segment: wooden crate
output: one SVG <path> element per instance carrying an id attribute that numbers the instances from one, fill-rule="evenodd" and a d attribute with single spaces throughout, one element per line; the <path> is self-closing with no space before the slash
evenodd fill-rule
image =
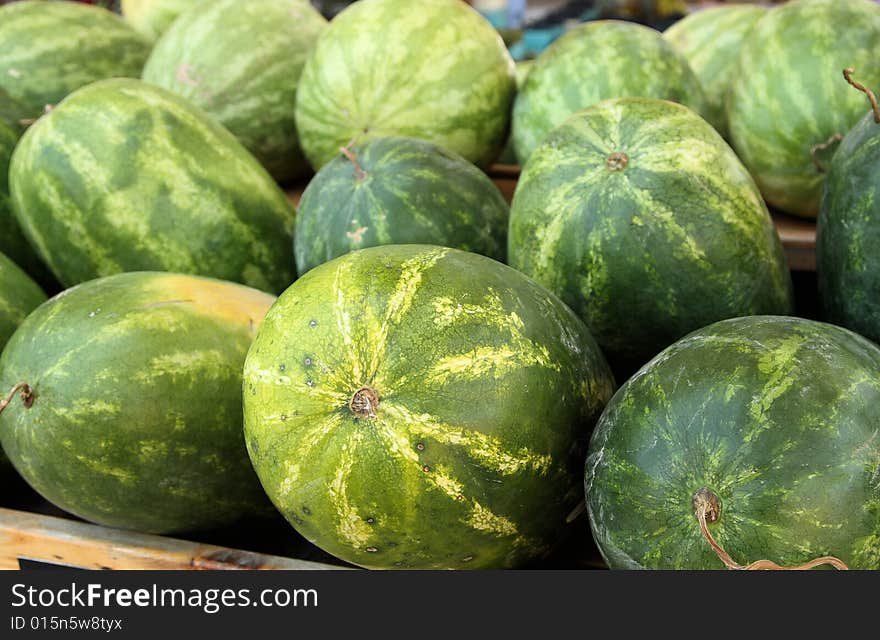
<path id="1" fill-rule="evenodd" d="M 89 569 L 188 570 L 255 570 L 286 569 L 309 570 L 344 569 L 340 566 L 258 553 L 166 537 L 117 530 L 57 517 L 10 509 L 0 508 L 0 570 L 12 570 L 27 567 L 32 563 Z"/>
<path id="2" fill-rule="evenodd" d="M 815 271 L 816 267 L 815 247 L 816 237 L 816 228 L 815 221 L 798 218 L 774 211 L 771 215 L 780 237 L 791 269 L 797 271 Z M 511 165 L 493 165 L 488 173 L 509 203 L 512 200 L 520 170 L 519 166 Z M 302 194 L 305 185 L 295 185 L 287 189 L 288 199 L 296 206 Z"/>

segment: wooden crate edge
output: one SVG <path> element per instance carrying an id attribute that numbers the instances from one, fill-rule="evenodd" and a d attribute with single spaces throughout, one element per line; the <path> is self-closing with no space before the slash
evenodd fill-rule
<path id="1" fill-rule="evenodd" d="M 343 567 L 204 544 L 166 537 L 125 531 L 49 516 L 0 508 L 0 570 L 19 569 L 19 559 L 87 569 L 148 570 L 335 570 Z"/>

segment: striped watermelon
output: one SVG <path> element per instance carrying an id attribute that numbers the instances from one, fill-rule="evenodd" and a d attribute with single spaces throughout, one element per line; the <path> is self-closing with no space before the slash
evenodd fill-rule
<path id="1" fill-rule="evenodd" d="M 46 296 L 37 284 L 15 264 L 0 252 L 0 352 L 18 326 L 30 312 L 46 300 Z M 9 467 L 8 461 L 0 448 L 0 481 Z M 1 401 L 8 390 L 1 390 L 0 395 Z"/>
<path id="2" fill-rule="evenodd" d="M 38 285 L 30 277 L 8 258 L 0 252 L 0 352 L 17 327 L 30 312 L 46 300 L 46 296 Z M 5 394 L 6 390 L 0 390 L 0 397 Z"/>
<path id="3" fill-rule="evenodd" d="M 142 272 L 122 274 L 85 283 L 52 299 L 32 313 L 15 334 L 0 358 L 0 388 L 6 390 L 21 382 L 30 386 L 29 403 L 15 399 L 0 416 L 0 442 L 18 472 L 42 495 L 57 506 L 87 520 L 109 526 L 158 533 L 201 530 L 230 523 L 244 516 L 272 511 L 249 464 L 242 437 L 241 370 L 248 347 L 274 297 L 239 285 L 192 276 Z"/>
<path id="4" fill-rule="evenodd" d="M 388 244 L 432 244 L 472 251 L 502 260 L 505 252 L 509 207 L 496 186 L 483 172 L 460 156 L 427 141 L 394 137 L 374 139 L 343 153 L 322 168 L 308 185 L 299 204 L 294 245 L 297 270 L 301 274 L 318 265 L 355 249 Z"/>
<path id="5" fill-rule="evenodd" d="M 104 9 L 73 2 L 45 2 L 34 0 L 26 0 L 0 6 L 0 87 L 24 103 L 33 118 L 41 114 L 45 106 L 55 104 L 76 89 L 97 80 L 114 77 L 138 77 L 150 51 L 150 43 L 118 16 Z"/>
<path id="6" fill-rule="evenodd" d="M 557 294 L 584 319 L 611 363 L 620 372 L 630 372 L 665 347 L 692 330 L 723 318 L 764 313 L 786 314 L 792 311 L 792 285 L 780 241 L 754 182 L 719 134 L 689 108 L 670 102 L 640 97 L 605 101 L 568 119 L 535 151 L 525 167 L 512 203 L 508 250 L 509 263 Z"/>
<path id="7" fill-rule="evenodd" d="M 204 6 L 200 5 L 182 14 L 156 44 L 144 69 L 143 79 L 181 95 L 213 116 L 240 140 L 278 181 L 287 181 L 303 173 L 308 166 L 298 145 L 294 114 L 297 87 L 304 63 L 320 33 L 325 29 L 326 21 L 306 0 L 218 0 Z"/>
<path id="8" fill-rule="evenodd" d="M 702 536 L 694 508 L 715 508 L 707 519 L 710 534 L 738 565 L 765 559 L 787 567 L 829 554 L 858 569 L 880 569 L 880 413 L 880 349 L 846 329 L 797 318 L 749 317 L 720 322 L 695 332 L 663 352 L 620 389 L 602 415 L 591 441 L 585 480 L 588 511 L 594 537 L 610 567 L 625 569 L 721 569 L 725 566 Z"/>
<path id="9" fill-rule="evenodd" d="M 266 172 L 231 134 L 202 112 L 175 95 L 138 80 L 116 79 L 95 83 L 76 92 L 28 129 L 14 152 L 10 169 L 10 186 L 15 212 L 28 239 L 65 286 L 124 271 L 160 270 L 209 276 L 244 283 L 266 291 L 282 291 L 294 278 L 291 229 L 294 215 L 288 200 Z"/>
<path id="10" fill-rule="evenodd" d="M 339 558 L 371 568 L 475 568 L 513 566 L 546 554 L 572 506 L 582 495 L 578 479 L 584 451 L 579 445 L 613 391 L 613 381 L 602 356 L 584 325 L 558 300 L 530 280 L 491 259 L 453 249 L 414 245 L 391 245 L 354 252 L 311 270 L 290 287 L 269 312 L 245 362 L 245 436 L 252 462 L 271 500 L 300 533 Z"/>
<path id="11" fill-rule="evenodd" d="M 702 113 L 706 112 L 706 100 L 699 82 L 684 58 L 656 30 L 629 22 L 602 20 L 587 23 L 574 28 L 557 40 L 541 54 L 532 67 L 521 91 L 517 94 L 513 112 L 513 141 L 517 156 L 522 164 L 550 132 L 575 112 L 605 99 L 633 96 L 655 97 L 684 103 Z"/>
<path id="12" fill-rule="evenodd" d="M 705 90 L 708 105 L 707 119 L 728 139 L 725 109 L 725 98 L 736 72 L 738 57 L 743 42 L 754 26 L 767 12 L 767 8 L 760 5 L 744 4 L 742 5 L 719 6 L 693 12 L 664 31 L 663 37 L 670 42 L 683 54 Z"/>
<path id="13" fill-rule="evenodd" d="M 338 14 L 320 39 L 303 72 L 297 97 L 296 122 L 303 150 L 316 170 L 337 156 L 340 147 L 377 137 L 402 136 L 427 139 L 462 155 L 471 162 L 482 165 L 490 163 L 499 155 L 507 135 L 510 105 L 515 93 L 514 65 L 499 34 L 479 14 L 460 0 L 423 0 L 416 11 L 409 0 L 360 0 Z"/>
<path id="14" fill-rule="evenodd" d="M 153 41 L 163 34 L 179 15 L 195 5 L 206 0 L 121 0 L 121 11 L 123 16 L 135 29 L 148 38 Z"/>
<path id="15" fill-rule="evenodd" d="M 796 0 L 773 9 L 759 21 L 743 44 L 738 70 L 728 96 L 727 113 L 733 146 L 754 177 L 768 203 L 787 212 L 806 217 L 815 217 L 818 213 L 823 180 L 836 144 L 865 112 L 864 98 L 839 80 L 843 68 L 854 67 L 869 86 L 880 86 L 880 67 L 876 63 L 876 51 L 880 50 L 880 6 L 869 0 Z"/>
<path id="16" fill-rule="evenodd" d="M 880 127 L 871 111 L 844 138 L 833 158 L 825 184 L 817 228 L 817 265 L 821 303 L 826 319 L 854 330 L 876 342 L 880 342 L 880 240 Z"/>
<path id="17" fill-rule="evenodd" d="M 26 263 L 35 257 L 27 244 L 13 215 L 9 198 L 8 175 L 9 162 L 21 129 L 14 118 L 4 118 L 5 114 L 0 111 L 0 228 L 4 230 L 0 234 L 0 253 L 6 254 L 17 263 L 26 267 Z M 0 109 L 8 105 L 8 97 L 0 88 Z"/>

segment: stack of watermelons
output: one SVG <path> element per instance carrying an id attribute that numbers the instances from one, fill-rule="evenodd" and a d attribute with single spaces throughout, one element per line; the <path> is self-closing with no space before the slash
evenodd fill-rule
<path id="1" fill-rule="evenodd" d="M 278 512 L 304 537 L 341 560 L 371 568 L 493 568 L 573 563 L 559 548 L 590 548 L 585 522 L 610 568 L 880 568 L 880 349 L 880 187 L 880 111 L 871 88 L 879 88 L 880 6 L 869 0 L 795 0 L 772 9 L 751 5 L 699 10 L 662 34 L 634 23 L 597 20 L 572 29 L 519 72 L 491 25 L 462 0 L 359 0 L 328 23 L 306 0 L 134 0 L 122 2 L 123 17 L 78 2 L 22 0 L 0 6 L 0 484 L 17 472 L 39 494 L 62 510 L 101 525 L 154 533 L 196 535 L 243 522 L 255 528 Z M 777 214 L 817 218 L 821 318 L 799 318 L 792 278 L 768 204 Z M 502 156 L 523 165 L 511 206 L 486 173 Z M 307 184 L 295 209 L 284 189 Z"/>

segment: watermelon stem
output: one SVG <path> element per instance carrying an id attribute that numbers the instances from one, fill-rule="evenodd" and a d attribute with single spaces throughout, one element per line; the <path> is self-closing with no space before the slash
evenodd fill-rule
<path id="1" fill-rule="evenodd" d="M 19 124 L 24 127 L 28 127 L 34 124 L 40 118 L 24 118 L 19 120 Z M 54 109 L 54 105 L 46 104 L 44 107 L 44 114 L 50 113 Z"/>
<path id="2" fill-rule="evenodd" d="M 22 402 L 25 408 L 29 408 L 33 405 L 34 395 L 32 388 L 26 382 L 20 382 L 13 386 L 12 388 L 4 399 L 0 401 L 0 415 L 11 402 L 16 393 L 20 392 Z"/>
<path id="3" fill-rule="evenodd" d="M 759 560 L 746 565 L 742 565 L 734 561 L 731 557 L 714 538 L 708 527 L 708 522 L 715 522 L 720 518 L 721 506 L 717 495 L 705 486 L 696 492 L 692 499 L 692 504 L 702 535 L 719 558 L 729 570 L 806 570 L 828 564 L 839 570 L 847 570 L 848 566 L 838 558 L 831 556 L 823 556 L 795 566 L 783 567 L 769 560 Z"/>
<path id="4" fill-rule="evenodd" d="M 626 168 L 629 161 L 629 158 L 627 154 L 623 152 L 612 152 L 606 159 L 606 168 L 610 171 L 621 171 Z"/>
<path id="5" fill-rule="evenodd" d="M 362 181 L 367 178 L 367 174 L 361 167 L 355 153 L 348 147 L 341 147 L 340 152 L 353 164 L 355 176 L 358 181 Z"/>
<path id="6" fill-rule="evenodd" d="M 832 135 L 826 142 L 814 145 L 810 150 L 810 154 L 814 165 L 820 173 L 825 173 L 828 171 L 818 158 L 818 153 L 825 150 L 838 143 L 843 139 L 843 135 L 839 132 Z"/>
<path id="7" fill-rule="evenodd" d="M 850 85 L 866 94 L 870 101 L 874 116 L 874 122 L 880 124 L 880 106 L 878 103 L 877 98 L 873 91 L 872 91 L 864 85 L 854 80 L 851 75 L 856 71 L 852 68 L 847 68 L 843 70 L 843 76 Z"/>
<path id="8" fill-rule="evenodd" d="M 364 386 L 354 394 L 349 404 L 350 409 L 358 418 L 374 418 L 376 415 L 375 411 L 379 404 L 379 397 L 377 392 L 372 388 L 368 386 Z"/>

